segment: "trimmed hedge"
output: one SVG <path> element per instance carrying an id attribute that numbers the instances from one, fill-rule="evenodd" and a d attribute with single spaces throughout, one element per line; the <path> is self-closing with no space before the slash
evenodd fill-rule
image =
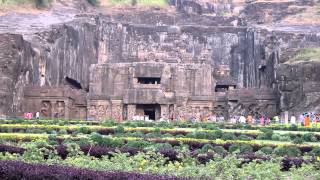
<path id="1" fill-rule="evenodd" d="M 143 174 L 131 172 L 107 171 L 99 171 L 88 169 L 71 167 L 55 165 L 35 164 L 31 164 L 20 161 L 6 161 L 0 161 L 0 179 L 5 180 L 14 180 L 18 179 L 31 180 L 55 180 L 69 180 L 73 179 L 100 180 L 148 180 L 152 179 L 163 180 L 177 180 L 188 179 L 184 178 L 162 175 Z"/>

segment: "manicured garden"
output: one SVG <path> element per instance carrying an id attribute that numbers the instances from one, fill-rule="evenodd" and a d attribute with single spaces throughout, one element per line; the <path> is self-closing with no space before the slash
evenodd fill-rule
<path id="1" fill-rule="evenodd" d="M 320 179 L 320 127 L 305 127 L 286 125 L 252 126 L 254 125 L 175 122 L 170 123 L 162 122 L 158 123 L 135 121 L 118 122 L 110 121 L 99 122 L 95 121 L 59 120 L 29 120 L 18 119 L 14 120 L 0 120 L 0 179 L 300 179 Z"/>

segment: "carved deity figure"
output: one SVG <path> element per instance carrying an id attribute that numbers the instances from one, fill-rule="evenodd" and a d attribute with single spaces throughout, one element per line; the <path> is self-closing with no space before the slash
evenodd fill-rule
<path id="1" fill-rule="evenodd" d="M 51 117 L 51 114 L 52 106 L 50 102 L 51 101 L 43 101 L 42 100 L 41 107 L 40 111 L 42 116 L 45 117 Z"/>

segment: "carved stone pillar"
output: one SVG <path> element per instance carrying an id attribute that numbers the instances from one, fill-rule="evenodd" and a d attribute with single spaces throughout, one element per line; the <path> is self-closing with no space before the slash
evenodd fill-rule
<path id="1" fill-rule="evenodd" d="M 133 120 L 133 117 L 136 113 L 136 105 L 128 105 L 127 108 L 127 120 Z"/>
<path id="2" fill-rule="evenodd" d="M 161 118 L 165 119 L 169 119 L 169 105 L 160 105 L 161 109 Z"/>
<path id="3" fill-rule="evenodd" d="M 112 100 L 111 103 L 112 109 L 111 113 L 112 117 L 112 119 L 114 119 L 118 121 L 122 121 L 123 119 L 123 105 L 121 100 Z"/>

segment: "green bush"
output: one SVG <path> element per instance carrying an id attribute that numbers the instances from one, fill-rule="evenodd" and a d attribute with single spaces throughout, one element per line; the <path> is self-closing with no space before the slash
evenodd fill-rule
<path id="1" fill-rule="evenodd" d="M 220 137 L 224 140 L 235 140 L 236 138 L 236 136 L 232 133 L 223 133 L 222 137 Z"/>
<path id="2" fill-rule="evenodd" d="M 244 144 L 240 146 L 240 152 L 242 153 L 246 153 L 253 152 L 253 147 L 252 149 L 251 145 L 247 144 Z"/>
<path id="3" fill-rule="evenodd" d="M 252 138 L 248 136 L 245 135 L 241 135 L 237 138 L 240 140 L 248 141 L 252 140 Z"/>
<path id="4" fill-rule="evenodd" d="M 271 138 L 271 140 L 278 141 L 280 140 L 281 135 L 277 134 L 273 134 Z"/>
<path id="5" fill-rule="evenodd" d="M 265 146 L 267 147 L 263 147 L 259 150 L 265 154 L 269 155 L 273 153 L 273 149 L 271 147 Z"/>
<path id="6" fill-rule="evenodd" d="M 291 141 L 291 138 L 289 136 L 281 135 L 279 139 L 279 141 Z"/>
<path id="7" fill-rule="evenodd" d="M 240 150 L 240 145 L 238 144 L 234 144 L 229 147 L 229 152 L 232 153 L 238 150 Z"/>
<path id="8" fill-rule="evenodd" d="M 213 151 L 218 154 L 222 155 L 226 153 L 226 150 L 221 146 L 215 146 L 214 148 L 213 146 Z"/>
<path id="9" fill-rule="evenodd" d="M 285 153 L 289 156 L 300 156 L 301 154 L 301 153 L 300 149 L 296 147 L 291 146 L 287 148 L 286 151 L 288 153 Z"/>
<path id="10" fill-rule="evenodd" d="M 119 125 L 116 127 L 116 132 L 119 133 L 124 133 L 125 131 L 124 127 Z"/>
<path id="11" fill-rule="evenodd" d="M 103 136 L 100 134 L 96 132 L 92 132 L 94 133 L 91 133 L 90 138 L 92 141 L 98 144 L 102 144 L 103 140 Z"/>
<path id="12" fill-rule="evenodd" d="M 304 141 L 311 142 L 316 142 L 317 140 L 317 139 L 314 133 L 305 133 L 307 134 L 303 134 L 302 138 Z"/>
<path id="13" fill-rule="evenodd" d="M 214 136 L 217 138 L 221 138 L 223 134 L 223 131 L 222 130 L 218 130 L 214 132 Z"/>
<path id="14" fill-rule="evenodd" d="M 312 151 L 310 153 L 311 155 L 316 156 L 320 156 L 320 147 L 314 147 Z"/>
<path id="15" fill-rule="evenodd" d="M 87 127 L 80 127 L 77 131 L 78 133 L 89 134 L 91 133 L 91 130 Z"/>
<path id="16" fill-rule="evenodd" d="M 293 131 L 297 131 L 298 129 L 297 125 L 292 124 L 289 128 L 289 130 Z"/>
<path id="17" fill-rule="evenodd" d="M 296 137 L 292 142 L 295 144 L 301 144 L 305 141 L 300 137 Z"/>
<path id="18" fill-rule="evenodd" d="M 172 145 L 168 143 L 157 143 L 152 146 L 156 149 L 155 150 L 159 151 L 163 150 L 172 149 Z"/>
<path id="19" fill-rule="evenodd" d="M 206 126 L 206 129 L 213 130 L 219 130 L 219 129 L 216 125 L 210 124 Z"/>
<path id="20" fill-rule="evenodd" d="M 138 140 L 136 141 L 129 141 L 126 145 L 127 147 L 138 148 L 144 148 L 150 145 L 151 145 L 151 143 L 146 141 Z"/>
<path id="21" fill-rule="evenodd" d="M 284 156 L 288 153 L 287 152 L 285 147 L 276 147 L 274 150 L 274 154 L 275 154 L 279 156 Z"/>
<path id="22" fill-rule="evenodd" d="M 60 129 L 58 133 L 58 134 L 63 135 L 64 135 L 68 134 L 66 129 Z"/>
<path id="23" fill-rule="evenodd" d="M 261 132 L 263 132 L 264 138 L 269 140 L 270 139 L 271 139 L 273 134 L 273 130 L 271 129 L 265 128 L 260 129 Z"/>
<path id="24" fill-rule="evenodd" d="M 201 149 L 201 152 L 204 153 L 210 151 L 208 150 L 212 150 L 215 148 L 213 146 L 209 144 L 205 144 Z"/>

